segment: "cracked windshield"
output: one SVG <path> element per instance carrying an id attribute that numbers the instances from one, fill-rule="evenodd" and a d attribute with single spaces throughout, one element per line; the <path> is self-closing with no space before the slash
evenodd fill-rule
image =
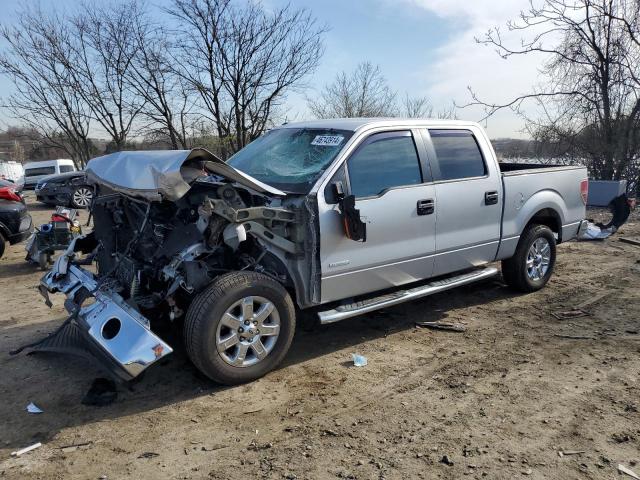
<path id="1" fill-rule="evenodd" d="M 291 193 L 307 193 L 313 184 L 341 150 L 353 133 L 349 131 L 332 129 L 310 129 L 282 128 L 271 131 L 260 137 L 229 159 L 228 163 L 237 169 L 242 171 L 267 184 Z"/>

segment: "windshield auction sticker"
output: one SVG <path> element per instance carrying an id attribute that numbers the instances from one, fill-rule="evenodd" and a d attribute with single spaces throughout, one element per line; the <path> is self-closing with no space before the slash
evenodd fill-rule
<path id="1" fill-rule="evenodd" d="M 317 135 L 313 140 L 310 145 L 321 146 L 337 146 L 341 144 L 344 138 L 343 136 L 335 135 Z"/>

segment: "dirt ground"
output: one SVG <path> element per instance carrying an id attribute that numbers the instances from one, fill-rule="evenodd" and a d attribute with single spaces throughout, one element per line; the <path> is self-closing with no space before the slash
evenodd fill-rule
<path id="1" fill-rule="evenodd" d="M 216 387 L 196 372 L 181 347 L 162 365 L 153 366 L 132 388 L 119 387 L 117 401 L 106 407 L 83 406 L 81 400 L 100 371 L 80 358 L 43 354 L 10 356 L 8 352 L 53 330 L 65 318 L 61 296 L 55 296 L 53 309 L 47 309 L 36 289 L 42 272 L 24 261 L 24 245 L 11 246 L 0 264 L 0 478 L 23 479 L 238 479 L 259 478 L 276 479 L 373 478 L 604 479 L 623 478 L 616 470 L 619 462 L 640 474 L 640 403 L 638 381 L 640 370 L 640 247 L 621 242 L 619 237 L 640 238 L 640 220 L 636 214 L 619 234 L 603 242 L 568 243 L 559 246 L 556 273 L 547 287 L 536 294 L 517 295 L 506 289 L 499 279 L 445 293 L 371 315 L 297 333 L 284 366 L 259 381 L 233 388 Z M 468 331 L 460 333 L 415 328 L 414 321 L 440 319 L 465 323 Z M 559 321 L 551 314 L 583 306 L 588 315 Z M 35 224 L 45 223 L 51 210 L 31 203 Z M 14 459 L 10 452 L 40 441 L 43 447 Z M 369 365 L 358 368 L 351 365 L 351 353 L 366 355 Z M 29 415 L 24 407 L 34 401 L 45 413 Z"/>

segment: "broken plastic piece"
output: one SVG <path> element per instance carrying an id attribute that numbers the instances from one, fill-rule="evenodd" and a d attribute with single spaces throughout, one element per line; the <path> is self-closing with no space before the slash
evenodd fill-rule
<path id="1" fill-rule="evenodd" d="M 27 413 L 38 414 L 43 413 L 43 410 L 41 409 L 32 402 L 31 403 L 27 405 L 26 410 L 29 412 Z"/>
<path id="2" fill-rule="evenodd" d="M 357 354 L 352 354 L 353 365 L 357 367 L 362 367 L 367 366 L 368 362 L 367 358 L 361 355 Z"/>
<path id="3" fill-rule="evenodd" d="M 12 452 L 10 456 L 17 457 L 18 457 L 22 455 L 38 448 L 42 446 L 43 445 L 39 442 L 30 446 L 17 451 Z"/>
<path id="4" fill-rule="evenodd" d="M 635 479 L 640 480 L 640 476 L 633 471 L 624 466 L 625 465 L 618 464 L 618 468 L 617 466 L 619 472 L 627 475 Z"/>
<path id="5" fill-rule="evenodd" d="M 419 327 L 424 327 L 441 330 L 445 330 L 457 332 L 466 332 L 466 326 L 462 324 L 458 323 L 440 322 L 426 322 L 416 322 L 415 325 Z"/>

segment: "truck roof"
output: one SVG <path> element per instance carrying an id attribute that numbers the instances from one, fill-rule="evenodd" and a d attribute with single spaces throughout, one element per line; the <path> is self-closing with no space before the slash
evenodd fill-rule
<path id="1" fill-rule="evenodd" d="M 392 117 L 388 118 L 382 117 L 376 118 L 344 118 L 326 119 L 305 121 L 285 124 L 276 128 L 318 128 L 357 131 L 365 128 L 385 126 L 417 126 L 431 127 L 462 126 L 479 126 L 476 122 L 457 120 L 427 119 L 405 118 Z"/>

